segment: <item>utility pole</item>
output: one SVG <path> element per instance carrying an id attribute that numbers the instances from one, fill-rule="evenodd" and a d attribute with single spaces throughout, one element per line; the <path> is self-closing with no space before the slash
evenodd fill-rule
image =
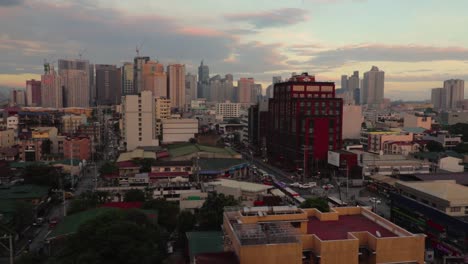
<path id="1" fill-rule="evenodd" d="M 9 252 L 9 264 L 14 264 L 14 253 L 13 240 L 13 236 L 10 232 L 5 230 L 7 232 L 9 232 L 9 234 L 4 234 L 3 237 L 0 237 L 0 240 L 5 239 L 5 240 L 9 239 L 8 246 L 7 246 L 0 241 L 0 245 L 4 248 Z"/>

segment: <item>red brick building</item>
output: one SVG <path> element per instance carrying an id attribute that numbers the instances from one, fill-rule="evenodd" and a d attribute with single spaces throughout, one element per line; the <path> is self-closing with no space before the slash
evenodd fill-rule
<path id="1" fill-rule="evenodd" d="M 342 145 L 342 121 L 343 99 L 335 97 L 335 84 L 331 82 L 316 82 L 314 77 L 305 73 L 294 76 L 285 82 L 275 84 L 273 97 L 269 102 L 267 141 L 267 150 L 270 161 L 280 162 L 287 167 L 301 168 L 305 167 L 305 175 L 312 175 L 311 170 L 326 166 L 328 150 L 340 149 Z"/>
<path id="2" fill-rule="evenodd" d="M 67 137 L 64 141 L 63 145 L 64 157 L 67 159 L 91 160 L 91 141 L 89 137 L 83 136 L 80 136 L 76 137 Z"/>

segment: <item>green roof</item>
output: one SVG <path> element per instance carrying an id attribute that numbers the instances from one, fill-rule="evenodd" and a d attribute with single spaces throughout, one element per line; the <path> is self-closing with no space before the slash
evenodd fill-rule
<path id="1" fill-rule="evenodd" d="M 47 196 L 49 189 L 48 187 L 36 185 L 15 185 L 8 187 L 0 188 L 0 200 L 4 200 L 13 199 L 13 200 L 20 199 L 30 199 L 41 198 Z"/>
<path id="2" fill-rule="evenodd" d="M 178 144 L 172 144 L 167 146 L 169 152 L 172 157 L 176 157 L 183 156 L 191 154 L 198 152 L 201 152 L 216 153 L 232 156 L 239 154 L 233 150 L 229 148 L 225 148 L 215 147 L 197 144 L 185 143 L 180 143 Z"/>
<path id="3" fill-rule="evenodd" d="M 36 165 L 42 165 L 47 164 L 44 162 L 13 162 L 9 164 L 10 168 L 26 168 L 27 166 Z"/>
<path id="4" fill-rule="evenodd" d="M 66 159 L 62 160 L 51 162 L 51 164 L 57 164 L 70 165 L 71 161 L 70 159 Z M 73 166 L 78 166 L 81 161 L 82 160 L 77 159 L 73 159 L 72 162 L 73 162 Z"/>
<path id="5" fill-rule="evenodd" d="M 403 130 L 407 132 L 419 134 L 422 133 L 427 130 L 427 129 L 420 127 L 404 127 Z"/>
<path id="6" fill-rule="evenodd" d="M 220 252 L 224 251 L 223 244 L 223 236 L 222 232 L 214 231 L 209 231 L 205 232 L 187 232 L 186 234 L 188 241 L 189 252 L 190 258 L 192 258 L 199 254 L 204 253 L 213 253 Z"/>
<path id="7" fill-rule="evenodd" d="M 212 158 L 208 159 L 200 159 L 199 162 L 200 169 L 203 171 L 204 170 L 216 171 L 221 170 L 226 170 L 232 167 L 237 165 L 241 165 L 247 163 L 247 161 L 243 159 L 220 158 L 219 158 Z"/>

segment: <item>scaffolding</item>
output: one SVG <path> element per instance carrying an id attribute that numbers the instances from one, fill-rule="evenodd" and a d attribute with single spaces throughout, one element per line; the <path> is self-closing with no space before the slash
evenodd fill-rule
<path id="1" fill-rule="evenodd" d="M 299 241 L 298 237 L 299 233 L 297 229 L 292 226 L 291 223 L 285 222 L 279 222 L 273 223 L 269 222 L 269 223 L 242 224 L 236 223 L 232 224 L 234 232 L 239 240 L 241 245 L 250 245 L 273 244 L 298 243 Z"/>

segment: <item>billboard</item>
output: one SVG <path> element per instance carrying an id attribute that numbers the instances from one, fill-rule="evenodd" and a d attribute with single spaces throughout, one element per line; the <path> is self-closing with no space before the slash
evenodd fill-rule
<path id="1" fill-rule="evenodd" d="M 328 151 L 328 164 L 335 165 L 333 166 L 339 167 L 340 165 L 340 154 L 336 152 L 332 151 Z"/>

